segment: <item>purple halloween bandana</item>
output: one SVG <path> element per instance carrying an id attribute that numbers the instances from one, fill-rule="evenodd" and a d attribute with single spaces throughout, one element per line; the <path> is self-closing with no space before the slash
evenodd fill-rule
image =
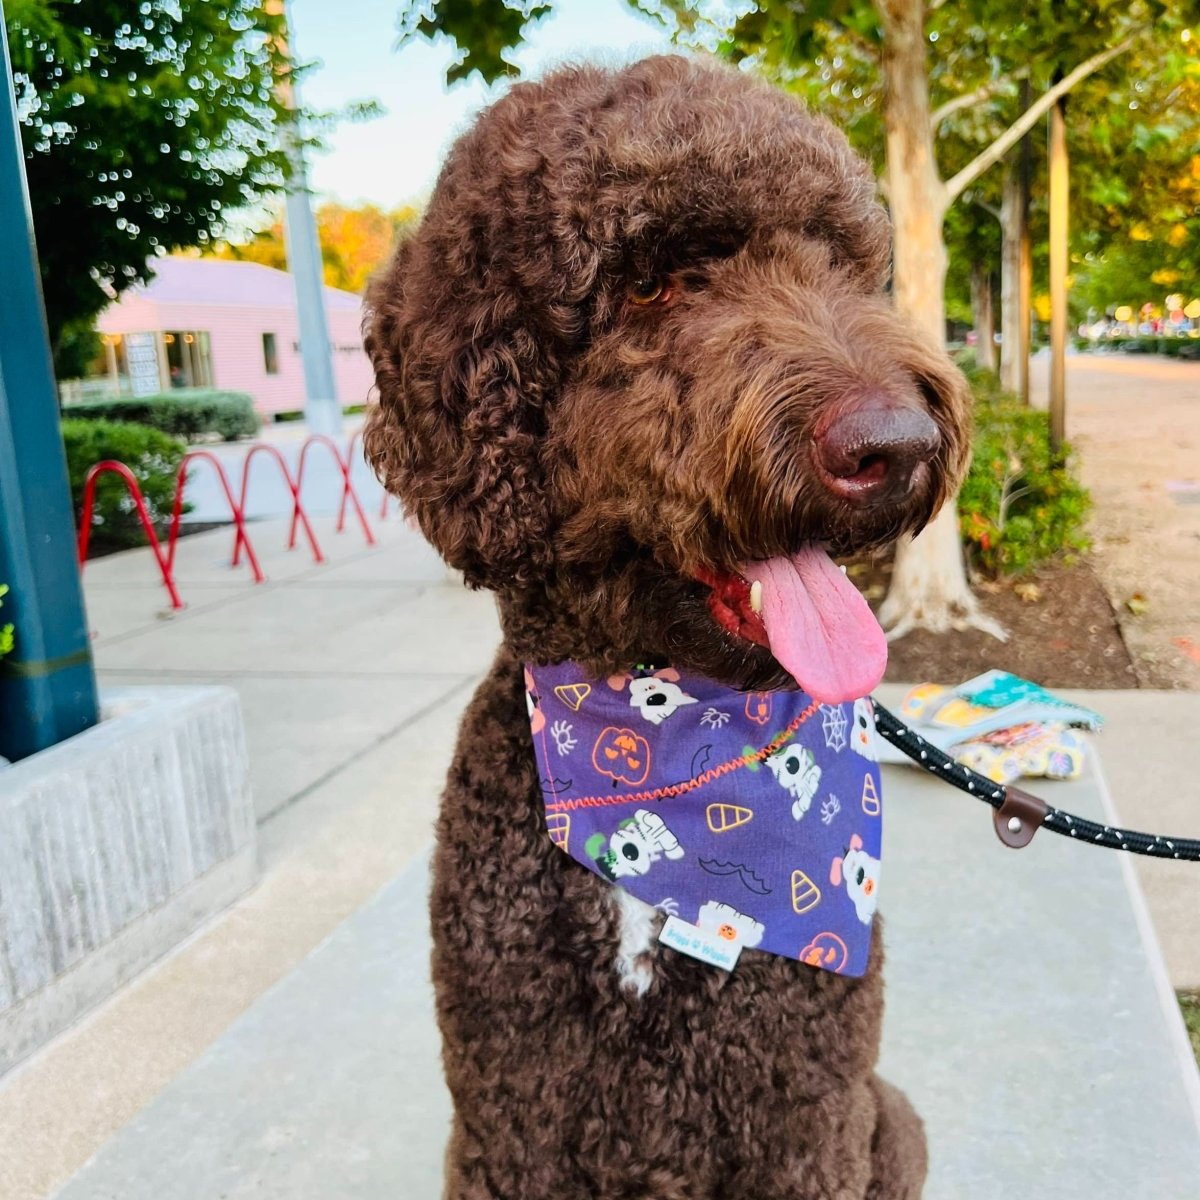
<path id="1" fill-rule="evenodd" d="M 737 692 L 693 673 L 645 668 L 605 679 L 590 678 L 572 663 L 525 667 L 530 719 L 549 836 L 559 848 L 604 879 L 698 930 L 717 947 L 755 948 L 854 977 L 865 973 L 880 876 L 881 791 L 870 700 L 820 705 L 803 692 Z"/>

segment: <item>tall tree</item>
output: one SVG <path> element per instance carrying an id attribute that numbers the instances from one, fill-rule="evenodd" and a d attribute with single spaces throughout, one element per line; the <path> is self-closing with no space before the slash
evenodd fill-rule
<path id="1" fill-rule="evenodd" d="M 885 187 L 895 229 L 894 290 L 897 307 L 937 340 L 945 335 L 944 287 L 947 262 L 943 224 L 950 204 L 999 162 L 1063 95 L 1147 38 L 1177 33 L 1182 5 L 1045 0 L 1032 4 L 998 0 L 962 0 L 954 4 L 927 4 L 922 0 L 834 0 L 802 8 L 782 0 L 763 0 L 725 31 L 723 44 L 730 56 L 793 79 L 812 95 L 833 77 L 830 49 L 854 42 L 859 60 L 877 63 L 885 146 Z M 966 581 L 954 508 L 948 505 L 922 534 L 898 547 L 892 585 L 880 615 L 894 637 L 919 626 L 936 631 L 973 626 L 1000 632 L 980 611 Z M 940 134 L 947 121 L 977 124 L 987 141 L 968 161 L 945 172 Z M 1019 80 L 1028 76 L 1036 86 L 1030 107 L 997 132 L 992 128 L 998 100 L 1012 98 Z M 672 10 L 695 14 L 696 0 L 668 0 Z"/>
<path id="2" fill-rule="evenodd" d="M 6 0 L 5 10 L 48 321 L 54 346 L 84 325 L 120 291 L 151 276 L 154 256 L 176 248 L 203 245 L 219 232 L 226 209 L 261 203 L 284 183 L 285 160 L 278 131 L 289 115 L 276 96 L 276 83 L 294 69 L 281 44 L 282 17 L 256 0 Z"/>
<path id="3" fill-rule="evenodd" d="M 408 205 L 387 212 L 373 204 L 351 207 L 327 201 L 318 207 L 315 213 L 322 256 L 324 282 L 330 286 L 361 293 L 369 277 L 385 260 L 400 232 L 419 218 L 418 208 Z M 269 226 L 241 242 L 221 242 L 211 252 L 218 258 L 252 261 L 285 270 L 287 263 L 282 215 L 277 215 Z"/>
<path id="4" fill-rule="evenodd" d="M 932 338 L 942 341 L 945 330 L 944 289 L 947 261 L 943 222 L 952 202 L 1003 158 L 1060 98 L 1147 38 L 1165 52 L 1178 46 L 1181 30 L 1197 13 L 1196 0 L 937 0 L 829 0 L 800 5 L 791 0 L 759 0 L 736 16 L 703 0 L 629 0 L 673 25 L 680 41 L 714 47 L 733 60 L 764 71 L 791 89 L 821 98 L 823 108 L 859 105 L 875 112 L 860 125 L 872 134 L 881 128 L 885 159 L 884 186 L 895 229 L 894 288 L 896 306 Z M 949 504 L 921 535 L 898 548 L 892 588 L 880 613 L 894 637 L 919 626 L 936 631 L 973 626 L 1001 632 L 979 609 L 967 583 L 953 506 Z M 446 34 L 463 47 L 486 46 L 487 53 L 459 62 L 456 69 L 467 71 L 468 62 L 489 79 L 512 69 L 486 32 L 502 19 L 517 38 L 548 8 L 515 0 L 440 0 L 432 6 L 408 4 L 405 33 Z M 995 134 L 983 123 L 987 142 L 967 161 L 947 174 L 939 154 L 942 125 L 968 122 L 978 113 L 992 114 L 991 101 L 1014 95 L 1018 81 L 1027 77 L 1035 84 L 1030 107 Z M 869 85 L 842 90 L 845 69 L 875 80 L 876 105 Z"/>

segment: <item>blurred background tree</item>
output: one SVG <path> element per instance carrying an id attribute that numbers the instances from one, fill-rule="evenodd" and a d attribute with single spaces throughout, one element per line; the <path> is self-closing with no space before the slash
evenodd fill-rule
<path id="1" fill-rule="evenodd" d="M 399 235 L 416 222 L 420 214 L 416 206 L 406 205 L 388 212 L 373 204 L 350 207 L 331 201 L 319 205 L 315 213 L 322 253 L 324 281 L 327 285 L 362 294 L 370 275 L 385 261 Z M 282 214 L 246 241 L 217 243 L 211 253 L 220 258 L 257 262 L 280 269 L 286 269 L 286 255 Z"/>
<path id="2" fill-rule="evenodd" d="M 154 256 L 179 248 L 204 245 L 220 233 L 227 210 L 261 204 L 282 186 L 287 166 L 279 128 L 294 118 L 277 96 L 277 84 L 295 69 L 282 41 L 283 19 L 277 6 L 247 0 L 8 0 L 4 4 L 48 322 L 59 374 L 67 378 L 92 356 L 91 320 L 118 292 L 152 275 Z"/>

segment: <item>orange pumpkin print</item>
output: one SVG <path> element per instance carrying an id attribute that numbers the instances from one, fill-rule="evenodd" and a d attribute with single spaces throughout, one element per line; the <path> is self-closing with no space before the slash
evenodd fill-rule
<path id="1" fill-rule="evenodd" d="M 747 695 L 745 706 L 745 715 L 752 721 L 761 726 L 765 726 L 770 719 L 773 701 L 770 692 L 752 692 Z"/>
<path id="2" fill-rule="evenodd" d="M 648 777 L 650 770 L 650 748 L 646 739 L 629 729 L 609 726 L 602 731 L 593 749 L 592 762 L 596 771 L 617 781 L 636 786 L 642 784 Z"/>
<path id="3" fill-rule="evenodd" d="M 846 944 L 837 934 L 827 931 L 817 934 L 799 953 L 800 960 L 808 965 L 825 969 L 835 973 L 842 971 L 846 966 L 849 956 Z"/>

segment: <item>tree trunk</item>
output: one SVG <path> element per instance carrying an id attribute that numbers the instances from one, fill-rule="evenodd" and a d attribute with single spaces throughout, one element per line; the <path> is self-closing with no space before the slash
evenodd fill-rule
<path id="1" fill-rule="evenodd" d="M 1018 164 L 1011 160 L 1006 164 L 1003 178 L 1000 220 L 1002 236 L 1001 263 L 1001 328 L 1000 381 L 1005 388 L 1019 394 L 1021 386 L 1021 355 L 1025 339 L 1021 335 L 1021 256 L 1024 206 Z"/>
<path id="2" fill-rule="evenodd" d="M 1029 374 L 1031 348 L 1032 286 L 1032 254 L 1029 216 L 1032 173 L 1032 149 L 1031 134 L 1026 134 L 1021 141 L 1018 154 L 1020 189 L 1020 230 L 1018 297 L 1019 334 L 1018 395 L 1024 405 L 1030 405 Z M 1031 97 L 1030 80 L 1027 75 L 1021 82 L 1021 108 L 1028 111 Z"/>
<path id="3" fill-rule="evenodd" d="M 975 358 L 978 368 L 995 373 L 996 368 L 996 350 L 994 336 L 995 331 L 991 273 L 983 263 L 972 263 L 970 280 L 973 323 L 976 335 Z"/>
<path id="4" fill-rule="evenodd" d="M 1028 192 L 1026 184 L 1026 218 L 1023 223 L 1020 251 L 1019 301 L 1020 337 L 1019 383 L 1018 394 L 1021 400 L 1027 407 L 1030 403 L 1030 365 L 1032 330 L 1032 251 L 1028 217 Z"/>
<path id="5" fill-rule="evenodd" d="M 945 341 L 944 290 L 947 260 L 942 228 L 947 196 L 936 165 L 929 105 L 923 0 L 876 0 L 884 32 L 881 66 L 884 84 L 888 195 L 894 229 L 894 296 L 896 307 L 939 345 Z M 940 632 L 969 625 L 985 626 L 967 581 L 958 534 L 955 502 L 949 500 L 935 519 L 917 538 L 898 543 L 891 587 L 878 615 L 892 638 L 918 627 Z"/>

